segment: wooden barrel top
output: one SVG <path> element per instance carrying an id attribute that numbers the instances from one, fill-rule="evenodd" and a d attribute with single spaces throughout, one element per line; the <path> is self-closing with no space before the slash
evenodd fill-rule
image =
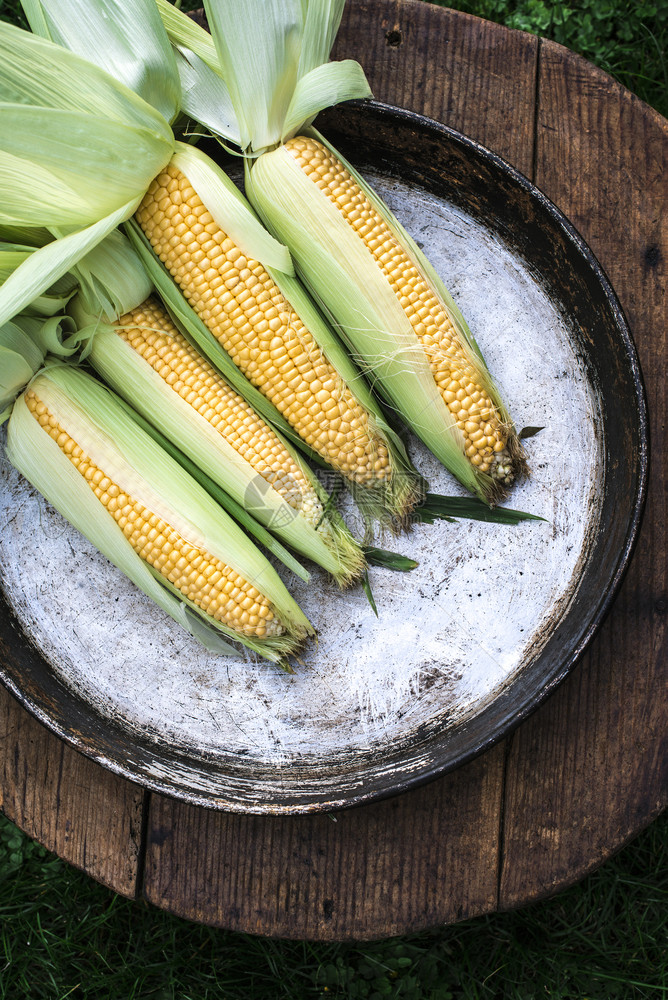
<path id="1" fill-rule="evenodd" d="M 649 497 L 642 531 L 626 580 L 600 632 L 565 683 L 505 741 L 456 771 L 394 798 L 329 815 L 285 817 L 238 815 L 198 808 L 143 790 L 76 753 L 44 728 L 0 687 L 0 800 L 4 813 L 28 834 L 115 891 L 200 922 L 258 934 L 300 939 L 349 940 L 399 935 L 525 904 L 546 897 L 585 876 L 658 815 L 667 803 L 665 738 L 668 659 L 666 644 L 666 407 L 668 232 L 666 225 L 668 122 L 601 71 L 557 44 L 417 0 L 349 0 L 334 54 L 360 60 L 377 99 L 426 114 L 474 138 L 516 166 L 556 203 L 587 241 L 610 278 L 628 318 L 644 372 L 651 419 L 652 455 Z"/>

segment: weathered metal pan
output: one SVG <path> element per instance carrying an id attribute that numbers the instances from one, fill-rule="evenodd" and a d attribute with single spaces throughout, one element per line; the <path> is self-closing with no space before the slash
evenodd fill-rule
<path id="1" fill-rule="evenodd" d="M 320 632 L 294 678 L 268 665 L 209 656 L 163 616 L 64 523 L 4 462 L 0 481 L 1 677 L 20 702 L 62 738 L 106 767 L 151 789 L 216 808 L 259 813 L 293 813 L 336 809 L 400 791 L 464 763 L 509 732 L 565 677 L 605 616 L 629 561 L 641 518 L 648 459 L 647 420 L 640 370 L 622 310 L 597 262 L 567 220 L 525 179 L 481 146 L 437 123 L 403 111 L 368 102 L 322 116 L 322 130 L 370 177 L 439 269 L 474 330 L 518 425 L 544 428 L 526 442 L 533 476 L 515 490 L 510 505 L 546 518 L 511 528 L 465 521 L 419 526 L 391 546 L 420 560 L 419 568 L 407 575 L 376 569 L 370 577 L 380 617 L 376 618 L 362 591 L 341 594 L 316 572 L 311 587 L 287 580 Z M 409 442 L 413 457 L 436 493 L 457 495 L 461 490 L 416 441 Z"/>

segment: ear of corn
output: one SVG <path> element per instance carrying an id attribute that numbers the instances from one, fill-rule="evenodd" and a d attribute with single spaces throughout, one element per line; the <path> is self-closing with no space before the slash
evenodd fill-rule
<path id="1" fill-rule="evenodd" d="M 258 158 L 250 168 L 247 188 L 250 198 L 270 228 L 291 247 L 296 263 L 308 284 L 335 320 L 364 370 L 373 373 L 378 388 L 413 430 L 466 487 L 491 502 L 500 499 L 517 474 L 525 470 L 521 448 L 500 396 L 462 319 L 434 280 L 387 209 L 382 210 L 330 148 L 312 135 L 299 137 Z M 345 299 L 330 294 L 332 267 L 340 272 L 350 291 Z"/>
<path id="2" fill-rule="evenodd" d="M 124 397 L 237 501 L 297 552 L 319 563 L 343 586 L 353 582 L 364 569 L 364 558 L 359 546 L 334 510 L 324 513 L 328 498 L 304 462 L 195 349 L 177 329 L 158 300 L 149 299 L 113 324 L 99 327 L 92 340 L 88 360 L 117 392 Z"/>
<path id="3" fill-rule="evenodd" d="M 230 651 L 223 635 L 276 662 L 287 656 L 313 630 L 271 566 L 240 530 L 196 483 L 145 434 L 109 392 L 91 378 L 70 366 L 56 364 L 37 376 L 16 403 L 8 427 L 7 455 L 12 463 L 81 532 L 167 612 L 211 648 Z"/>
<path id="4" fill-rule="evenodd" d="M 208 195 L 221 171 L 194 150 L 179 146 L 176 158 L 152 183 L 135 218 L 150 244 L 181 289 L 188 302 L 251 384 L 267 397 L 302 440 L 351 483 L 356 500 L 369 517 L 393 516 L 401 520 L 420 496 L 420 486 L 401 445 L 341 345 L 299 285 L 288 274 L 258 260 L 248 251 L 245 233 L 232 240 L 222 211 L 210 211 Z"/>

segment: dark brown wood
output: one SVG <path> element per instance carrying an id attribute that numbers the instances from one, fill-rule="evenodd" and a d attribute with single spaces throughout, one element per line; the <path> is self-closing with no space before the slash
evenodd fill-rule
<path id="1" fill-rule="evenodd" d="M 538 41 L 535 36 L 505 28 L 472 16 L 442 8 L 438 10 L 420 0 L 349 0 L 333 52 L 333 58 L 356 58 L 363 66 L 376 99 L 427 115 L 473 137 L 506 159 L 528 176 L 531 170 L 534 127 L 535 88 Z"/>
<path id="2" fill-rule="evenodd" d="M 136 894 L 138 865 L 141 847 L 144 792 L 135 785 L 119 778 L 71 749 L 32 717 L 0 685 L 0 805 L 6 816 L 32 837 L 70 863 L 121 894 L 132 897 Z"/>
<path id="3" fill-rule="evenodd" d="M 648 393 L 653 444 L 649 499 L 642 533 L 625 584 L 604 627 L 578 669 L 549 703 L 519 730 L 512 742 L 506 784 L 504 858 L 499 907 L 517 906 L 578 879 L 612 853 L 665 806 L 668 785 L 665 694 L 668 689 L 668 662 L 666 643 L 666 358 L 668 350 L 668 302 L 664 291 L 668 277 L 668 230 L 664 222 L 668 193 L 668 123 L 607 76 L 562 47 L 544 41 L 541 46 L 535 182 L 563 209 L 591 246 L 610 277 L 628 317 L 638 347 Z M 535 782 L 536 767 L 547 763 L 540 782 Z"/>
<path id="4" fill-rule="evenodd" d="M 363 939 L 404 933 L 406 929 L 456 921 L 494 910 L 497 896 L 498 840 L 504 753 L 501 746 L 467 767 L 427 786 L 373 805 L 327 814 L 287 818 L 231 815 L 198 809 L 153 795 L 151 803 L 145 877 L 145 896 L 156 905 L 203 922 L 264 935 L 327 940 Z"/>
<path id="5" fill-rule="evenodd" d="M 665 471 L 666 271 L 668 248 L 665 220 L 668 124 L 594 68 L 558 46 L 416 0 L 349 0 L 335 54 L 362 61 L 378 99 L 436 117 L 487 145 L 537 182 L 584 234 L 608 272 L 630 319 L 645 371 L 654 439 L 652 486 L 644 530 L 628 578 L 601 633 L 566 683 L 507 741 L 458 771 L 402 796 L 338 814 L 287 818 L 234 816 L 192 807 L 150 795 L 143 892 L 153 904 L 189 918 L 236 929 L 282 937 L 345 940 L 400 934 L 526 903 L 566 886 L 605 859 L 665 807 L 666 655 Z M 2 807 L 14 821 L 64 857 L 129 896 L 136 884 L 143 793 L 65 748 L 2 692 L 0 699 Z"/>

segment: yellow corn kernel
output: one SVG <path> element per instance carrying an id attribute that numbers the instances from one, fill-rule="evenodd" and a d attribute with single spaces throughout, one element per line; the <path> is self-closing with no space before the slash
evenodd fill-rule
<path id="1" fill-rule="evenodd" d="M 316 524 L 322 519 L 322 506 L 312 485 L 274 432 L 179 332 L 160 303 L 153 299 L 149 299 L 133 311 L 121 317 L 116 326 L 117 334 L 149 364 L 169 386 L 213 426 L 233 449 L 244 458 L 259 475 L 278 492 L 285 501 Z"/>
<path id="2" fill-rule="evenodd" d="M 25 393 L 26 404 L 41 426 L 58 444 L 115 520 L 137 553 L 151 566 L 158 571 L 187 598 L 216 620 L 241 634 L 258 638 L 279 635 L 285 630 L 274 616 L 268 601 L 254 587 L 231 568 L 205 551 L 198 549 L 185 540 L 176 530 L 129 495 L 90 460 L 66 429 L 61 426 L 32 389 Z"/>
<path id="3" fill-rule="evenodd" d="M 274 404 L 296 432 L 330 465 L 345 476 L 369 486 L 390 478 L 390 459 L 381 439 L 372 431 L 367 414 L 323 354 L 316 341 L 259 262 L 245 257 L 231 239 L 219 228 L 183 174 L 170 164 L 152 183 L 136 215 L 137 222 L 188 301 L 246 377 Z M 335 421 L 336 435 L 331 438 L 328 432 Z"/>
<path id="4" fill-rule="evenodd" d="M 475 368 L 464 349 L 441 301 L 347 169 L 329 149 L 313 138 L 298 136 L 287 141 L 284 148 L 293 156 L 302 169 L 338 209 L 349 224 L 362 239 L 401 303 L 415 333 L 422 345 L 441 395 L 464 437 L 466 453 L 482 473 L 492 471 L 494 456 L 505 449 L 508 437 L 506 428 L 496 416 L 494 406 L 480 382 Z M 476 436 L 476 432 L 483 429 L 485 434 Z"/>

